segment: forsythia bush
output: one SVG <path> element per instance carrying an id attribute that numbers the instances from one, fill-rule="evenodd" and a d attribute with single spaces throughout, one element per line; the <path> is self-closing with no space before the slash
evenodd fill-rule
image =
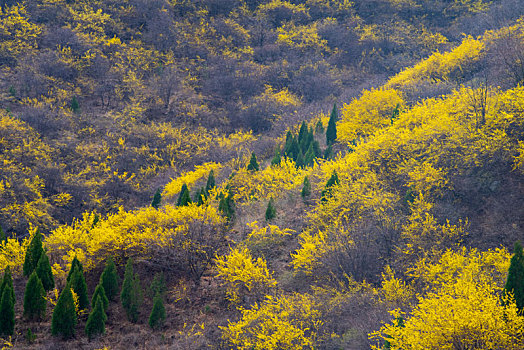
<path id="1" fill-rule="evenodd" d="M 293 295 L 276 297 L 267 296 L 264 302 L 254 305 L 249 309 L 242 310 L 242 316 L 238 322 L 231 322 L 225 327 L 221 327 L 223 332 L 222 337 L 234 347 L 240 349 L 294 350 L 305 349 L 313 349 L 317 338 L 319 328 L 322 324 L 321 319 L 321 313 L 317 308 L 315 301 L 310 295 L 294 294 Z"/>
<path id="2" fill-rule="evenodd" d="M 227 297 L 230 302 L 237 303 L 240 301 L 240 290 L 246 287 L 249 293 L 253 292 L 258 294 L 265 290 L 276 287 L 277 282 L 273 278 L 267 267 L 266 261 L 261 258 L 254 259 L 247 248 L 233 248 L 228 255 L 216 258 L 216 268 L 218 273 L 218 277 L 222 278 L 227 283 Z"/>

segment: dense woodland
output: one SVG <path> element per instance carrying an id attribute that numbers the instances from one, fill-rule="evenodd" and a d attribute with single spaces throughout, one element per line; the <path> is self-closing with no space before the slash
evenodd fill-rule
<path id="1" fill-rule="evenodd" d="M 524 349 L 524 258 L 520 241 L 524 242 L 524 2 L 517 0 L 306 0 L 302 1 L 202 0 L 45 0 L 23 1 L 0 0 L 0 335 L 3 348 L 154 349 Z"/>

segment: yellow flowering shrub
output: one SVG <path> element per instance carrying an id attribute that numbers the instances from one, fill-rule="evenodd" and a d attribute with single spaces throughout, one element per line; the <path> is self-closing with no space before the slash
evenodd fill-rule
<path id="1" fill-rule="evenodd" d="M 243 309 L 241 319 L 235 322 L 230 322 L 226 327 L 222 327 L 222 337 L 233 347 L 239 349 L 295 350 L 304 349 L 313 349 L 318 335 L 318 329 L 322 325 L 321 313 L 317 308 L 314 298 L 306 294 L 292 294 L 294 295 L 276 297 L 268 296 L 264 302 L 254 304 L 250 309 Z"/>
<path id="2" fill-rule="evenodd" d="M 230 181 L 231 188 L 233 195 L 234 202 L 248 202 L 252 200 L 267 199 L 271 197 L 276 198 L 280 196 L 283 192 L 297 188 L 302 185 L 307 170 L 301 169 L 296 167 L 292 159 L 287 158 L 283 158 L 280 164 L 275 166 L 269 166 L 259 171 L 254 172 L 248 171 L 245 167 L 237 171 Z"/>
<path id="3" fill-rule="evenodd" d="M 404 103 L 402 96 L 399 92 L 393 89 L 372 89 L 363 91 L 362 96 L 348 104 L 344 104 L 341 110 L 341 119 L 337 126 L 337 138 L 342 141 L 349 143 L 359 138 L 373 134 L 377 129 L 392 124 L 391 119 L 396 110 L 402 107 Z"/>
<path id="4" fill-rule="evenodd" d="M 197 165 L 193 171 L 186 172 L 182 174 L 176 178 L 172 179 L 164 188 L 162 195 L 168 198 L 173 198 L 178 195 L 184 183 L 189 187 L 190 187 L 198 181 L 201 180 L 205 180 L 209 174 L 210 171 L 213 170 L 216 177 L 222 166 L 221 164 L 212 162 L 208 162 L 201 165 Z"/>
<path id="5" fill-rule="evenodd" d="M 267 267 L 266 261 L 260 257 L 255 260 L 251 255 L 250 251 L 246 248 L 234 248 L 226 255 L 221 257 L 217 257 L 216 264 L 217 276 L 225 281 L 227 287 L 226 292 L 228 301 L 239 304 L 243 288 L 247 289 L 247 292 L 260 295 L 272 288 L 276 287 L 277 282 L 273 278 Z"/>
<path id="6" fill-rule="evenodd" d="M 509 254 L 503 249 L 484 252 L 464 248 L 459 252 L 447 251 L 437 263 L 423 261 L 414 267 L 411 274 L 420 283 L 425 284 L 429 291 L 425 296 L 419 298 L 419 302 L 409 314 L 404 315 L 398 310 L 393 310 L 392 315 L 396 321 L 388 324 L 370 335 L 371 339 L 381 339 L 388 342 L 391 349 L 464 349 L 471 348 L 494 349 L 519 349 L 523 347 L 524 321 L 519 315 L 514 301 L 510 298 L 500 296 L 509 266 Z M 400 327 L 397 322 L 400 317 L 405 318 Z M 375 345 L 372 349 L 380 349 L 380 345 Z"/>

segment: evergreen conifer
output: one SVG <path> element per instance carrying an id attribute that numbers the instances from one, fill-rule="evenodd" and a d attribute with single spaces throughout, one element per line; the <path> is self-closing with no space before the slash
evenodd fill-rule
<path id="1" fill-rule="evenodd" d="M 186 184 L 183 184 L 177 203 L 177 206 L 186 206 L 190 204 L 191 202 L 190 194 L 188 188 Z"/>
<path id="2" fill-rule="evenodd" d="M 208 176 L 205 189 L 206 197 L 209 193 L 209 191 L 215 187 L 215 181 L 214 172 L 215 171 L 211 170 Z"/>
<path id="3" fill-rule="evenodd" d="M 219 196 L 220 199 L 218 208 L 221 213 L 226 217 L 228 221 L 232 221 L 234 214 L 234 204 L 230 194 L 224 195 L 222 192 Z"/>
<path id="4" fill-rule="evenodd" d="M 129 320 L 134 323 L 138 321 L 139 311 L 140 307 L 142 303 L 142 292 L 139 278 L 138 274 L 134 274 L 133 269 L 133 260 L 130 258 L 127 263 L 125 272 L 124 277 L 121 294 L 121 299 L 122 305 L 124 309 Z"/>
<path id="5" fill-rule="evenodd" d="M 71 109 L 74 113 L 78 112 L 79 108 L 79 103 L 76 97 L 77 96 L 73 96 L 72 100 L 71 101 Z"/>
<path id="6" fill-rule="evenodd" d="M 299 130 L 298 139 L 298 143 L 301 145 L 307 137 L 308 132 L 308 128 L 306 123 L 307 122 L 303 121 Z"/>
<path id="7" fill-rule="evenodd" d="M 326 132 L 326 138 L 327 144 L 328 146 L 333 144 L 337 138 L 337 134 L 336 123 L 338 118 L 338 114 L 336 104 L 334 104 L 330 117 L 328 124 L 328 126 Z"/>
<path id="8" fill-rule="evenodd" d="M 3 289 L 0 299 L 0 336 L 6 337 L 14 334 L 15 318 L 14 302 L 12 296 L 14 293 L 13 289 L 11 285 L 6 285 Z"/>
<path id="9" fill-rule="evenodd" d="M 153 208 L 158 209 L 159 205 L 160 207 L 161 200 L 162 198 L 160 189 L 157 189 L 153 197 L 151 205 Z"/>
<path id="10" fill-rule="evenodd" d="M 35 271 L 33 271 L 29 278 L 28 283 L 27 281 L 24 297 L 24 309 L 23 314 L 25 318 L 32 320 L 39 320 L 44 317 L 47 305 L 47 302 L 45 298 L 45 291 L 41 281 Z"/>
<path id="11" fill-rule="evenodd" d="M 93 309 L 96 305 L 95 304 L 98 298 L 101 300 L 103 305 L 104 311 L 106 311 L 108 307 L 109 301 L 106 295 L 105 289 L 104 289 L 103 285 L 99 283 L 96 287 L 92 296 L 91 302 L 91 306 Z"/>
<path id="12" fill-rule="evenodd" d="M 98 294 L 96 298 L 95 305 L 92 311 L 89 315 L 86 324 L 85 328 L 85 332 L 89 340 L 90 340 L 97 335 L 105 334 L 105 324 L 107 320 L 107 316 L 103 306 L 102 295 Z"/>
<path id="13" fill-rule="evenodd" d="M 45 251 L 43 251 L 39 260 L 36 268 L 36 272 L 41 281 L 43 286 L 46 291 L 52 290 L 54 288 L 55 284 L 50 263 L 47 255 Z"/>
<path id="14" fill-rule="evenodd" d="M 309 166 L 313 165 L 315 157 L 314 151 L 313 148 L 313 144 L 310 144 L 310 145 L 305 155 L 304 156 L 304 164 L 305 166 Z"/>
<path id="15" fill-rule="evenodd" d="M 247 167 L 247 170 L 252 171 L 258 171 L 259 169 L 259 164 L 258 164 L 256 156 L 254 152 L 253 152 L 251 156 L 250 161 Z"/>
<path id="16" fill-rule="evenodd" d="M 330 178 L 326 184 L 325 189 L 322 191 L 321 196 L 321 201 L 323 202 L 327 201 L 327 197 L 331 194 L 332 187 L 339 183 L 338 175 L 337 174 L 334 170 Z"/>
<path id="17" fill-rule="evenodd" d="M 77 294 L 79 307 L 81 310 L 86 309 L 89 305 L 89 301 L 87 293 L 87 286 L 83 272 L 83 269 L 76 267 L 74 272 L 69 282 L 74 292 Z"/>
<path id="18" fill-rule="evenodd" d="M 309 197 L 311 194 L 311 185 L 309 180 L 307 176 L 304 178 L 303 187 L 301 192 L 301 196 L 304 198 Z"/>
<path id="19" fill-rule="evenodd" d="M 167 289 L 166 287 L 164 275 L 162 272 L 158 272 L 160 273 L 155 274 L 150 288 L 152 297 L 159 295 L 163 297 Z"/>
<path id="20" fill-rule="evenodd" d="M 515 299 L 518 310 L 521 312 L 524 307 L 524 259 L 522 245 L 518 241 L 514 247 L 514 253 L 511 259 L 507 280 L 505 286 L 505 291 L 512 293 Z"/>
<path id="21" fill-rule="evenodd" d="M 275 152 L 275 154 L 273 158 L 272 159 L 271 164 L 272 166 L 279 165 L 281 162 L 281 157 L 280 150 L 278 147 Z"/>
<path id="22" fill-rule="evenodd" d="M 324 128 L 321 120 L 318 120 L 318 121 L 315 126 L 315 133 L 318 134 L 324 133 Z"/>
<path id="23" fill-rule="evenodd" d="M 38 262 L 43 251 L 42 244 L 42 236 L 39 230 L 37 229 L 27 249 L 24 262 L 23 268 L 24 276 L 30 276 L 32 272 L 36 269 Z"/>
<path id="24" fill-rule="evenodd" d="M 265 214 L 265 217 L 266 221 L 269 221 L 276 217 L 276 209 L 273 202 L 273 198 L 270 198 Z"/>
<path id="25" fill-rule="evenodd" d="M 9 265 L 5 267 L 4 275 L 2 281 L 0 285 L 0 296 L 2 295 L 5 288 L 9 287 L 11 291 L 11 296 L 13 304 L 15 304 L 16 300 L 14 291 L 12 275 L 10 269 Z"/>
<path id="26" fill-rule="evenodd" d="M 75 306 L 70 284 L 69 282 L 61 293 L 53 312 L 52 318 L 51 329 L 52 335 L 56 336 L 61 335 L 65 340 L 73 337 L 75 333 L 75 329 L 77 322 L 77 318 Z"/>
<path id="27" fill-rule="evenodd" d="M 330 145 L 325 149 L 324 154 L 324 159 L 326 159 L 328 160 L 333 158 L 333 154 L 332 145 Z"/>
<path id="28" fill-rule="evenodd" d="M 75 256 L 71 264 L 71 265 L 66 281 L 69 282 L 72 276 L 76 269 L 78 269 L 83 272 L 83 267 L 79 260 L 78 260 L 76 256 Z"/>
<path id="29" fill-rule="evenodd" d="M 150 326 L 152 329 L 156 329 L 160 328 L 163 324 L 165 320 L 166 316 L 166 313 L 162 297 L 158 295 L 154 297 L 154 298 L 152 311 L 151 311 L 148 322 Z"/>
<path id="30" fill-rule="evenodd" d="M 301 168 L 303 168 L 305 164 L 304 157 L 304 156 L 302 152 L 303 151 L 299 151 L 298 157 L 296 159 L 296 167 Z"/>
<path id="31" fill-rule="evenodd" d="M 8 242 L 7 241 L 7 237 L 4 231 L 1 226 L 0 224 L 0 244 Z"/>
<path id="32" fill-rule="evenodd" d="M 116 267 L 112 258 L 109 258 L 103 271 L 100 277 L 100 283 L 103 287 L 107 298 L 110 300 L 114 300 L 118 292 L 119 284 L 118 273 L 117 275 Z"/>

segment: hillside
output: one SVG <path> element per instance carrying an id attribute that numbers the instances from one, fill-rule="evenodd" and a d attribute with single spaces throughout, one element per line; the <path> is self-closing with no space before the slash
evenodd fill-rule
<path id="1" fill-rule="evenodd" d="M 524 297 L 522 248 L 513 244 L 524 239 L 524 10 L 519 1 L 464 1 L 388 0 L 366 1 L 139 1 L 35 1 L 19 3 L 3 0 L 1 4 L 0 93 L 0 228 L 6 233 L 0 244 L 0 271 L 8 267 L 13 274 L 15 327 L 11 336 L 2 317 L 0 327 L 7 348 L 324 349 L 523 349 Z M 85 279 L 89 302 L 109 261 L 114 261 L 119 279 L 118 293 L 105 307 L 105 331 L 89 340 L 83 331 L 96 309 L 95 300 L 82 308 L 81 274 Z M 45 292 L 47 311 L 42 317 L 29 318 L 24 293 L 32 269 L 42 278 L 47 255 L 55 285 Z M 73 337 L 51 335 L 53 312 L 62 306 L 68 290 L 77 322 Z M 151 328 L 150 311 L 162 303 L 166 320 Z M 9 306 L 8 280 L 0 283 L 0 310 Z M 131 289 L 131 311 L 119 289 Z"/>

